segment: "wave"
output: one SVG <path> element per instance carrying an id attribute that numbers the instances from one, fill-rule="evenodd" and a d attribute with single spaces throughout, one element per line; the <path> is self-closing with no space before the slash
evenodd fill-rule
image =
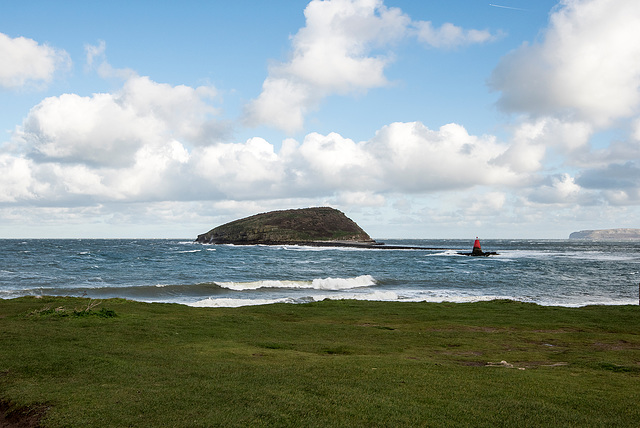
<path id="1" fill-rule="evenodd" d="M 158 299 L 172 301 L 197 297 L 228 293 L 232 291 L 250 291 L 262 289 L 302 289 L 336 291 L 354 289 L 376 285 L 375 279 L 370 275 L 362 275 L 354 278 L 317 278 L 309 281 L 299 280 L 265 280 L 245 282 L 211 282 L 192 284 L 175 284 L 165 283 L 138 285 L 129 285 L 119 286 L 105 283 L 100 277 L 89 278 L 84 284 L 78 284 L 73 286 L 57 287 L 48 286 L 17 289 L 0 289 L 0 297 L 17 297 L 23 295 L 44 295 L 85 296 L 96 298 L 122 297 L 137 300 L 154 300 Z"/>
<path id="2" fill-rule="evenodd" d="M 263 288 L 278 288 L 301 289 L 332 290 L 341 290 L 372 286 L 376 284 L 375 279 L 370 275 L 363 275 L 353 278 L 319 278 L 308 281 L 302 280 L 264 280 L 248 282 L 216 282 L 221 287 L 236 291 L 256 290 Z"/>
<path id="3" fill-rule="evenodd" d="M 67 287 L 53 287 L 49 286 L 18 289 L 0 289 L 0 298 L 10 298 L 24 296 L 72 296 L 96 298 L 122 298 L 145 301 L 177 301 L 184 298 L 203 296 L 222 293 L 221 287 L 214 283 L 184 284 L 131 285 L 123 286 L 116 286 L 102 283 L 99 278 L 95 278 L 97 285 L 84 284 Z"/>
<path id="4" fill-rule="evenodd" d="M 458 252 L 462 250 L 446 250 L 443 252 L 434 253 L 430 254 L 427 254 L 428 257 L 437 256 L 457 256 L 455 257 L 461 256 Z"/>
<path id="5" fill-rule="evenodd" d="M 374 291 L 376 292 L 359 294 L 357 293 L 342 293 L 331 295 L 316 295 L 293 298 L 261 299 L 233 298 L 208 298 L 192 303 L 188 303 L 189 306 L 200 307 L 235 307 L 272 304 L 277 303 L 297 304 L 315 302 L 326 300 L 356 300 L 379 301 L 394 301 L 398 300 L 398 295 L 390 291 Z"/>

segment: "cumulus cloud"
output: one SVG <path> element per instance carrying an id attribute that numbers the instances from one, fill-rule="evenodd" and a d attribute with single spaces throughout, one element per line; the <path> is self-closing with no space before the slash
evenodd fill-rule
<path id="1" fill-rule="evenodd" d="M 465 128 L 457 124 L 444 125 L 438 130 L 432 130 L 417 121 L 413 123 L 396 123 L 383 127 L 371 141 L 370 146 L 378 161 L 378 166 L 384 173 L 384 186 L 392 186 L 399 191 L 420 192 L 467 188 L 478 185 L 503 184 L 516 183 L 519 179 L 518 174 L 507 165 L 497 163 L 496 159 L 503 155 L 507 147 L 499 143 L 491 136 L 477 136 L 469 135 Z"/>
<path id="2" fill-rule="evenodd" d="M 637 114 L 640 103 L 640 43 L 640 3 L 634 0 L 562 0 L 550 17 L 549 25 L 540 42 L 525 44 L 502 59 L 491 76 L 490 86 L 501 93 L 498 105 L 507 112 L 522 112 L 535 116 L 552 116 L 575 122 L 589 122 L 601 127 L 609 126 L 615 119 L 632 117 Z"/>
<path id="3" fill-rule="evenodd" d="M 246 120 L 250 125 L 267 124 L 293 134 L 303 128 L 305 116 L 319 104 L 324 97 L 333 94 L 346 94 L 362 92 L 372 88 L 383 87 L 389 83 L 384 73 L 385 67 L 391 62 L 393 55 L 387 49 L 393 43 L 414 35 L 421 41 L 433 47 L 450 48 L 466 44 L 486 42 L 495 38 L 488 31 L 466 30 L 448 23 L 435 30 L 430 22 L 418 22 L 413 24 L 410 17 L 397 8 L 385 6 L 382 0 L 312 0 L 305 10 L 306 25 L 292 38 L 292 50 L 290 61 L 272 66 L 263 84 L 261 94 L 246 106 Z"/>
<path id="4" fill-rule="evenodd" d="M 513 182 L 520 177 L 509 165 L 495 162 L 508 148 L 491 137 L 472 136 L 460 125 L 450 124 L 433 131 L 420 123 L 394 123 L 384 127 L 369 141 L 355 142 L 336 133 L 325 134 L 311 133 L 300 143 L 292 139 L 285 140 L 279 150 L 262 138 L 252 138 L 243 143 L 220 143 L 204 146 L 190 145 L 173 137 L 184 133 L 182 125 L 156 111 L 153 115 L 125 96 L 115 100 L 106 93 L 90 97 L 53 98 L 32 111 L 17 139 L 23 142 L 28 157 L 7 157 L 0 166 L 6 181 L 3 200 L 32 199 L 54 202 L 65 200 L 81 201 L 112 200 L 135 202 L 150 200 L 237 200 L 309 197 L 336 197 L 345 203 L 367 200 L 378 206 L 385 201 L 384 195 L 408 192 L 420 194 L 451 189 L 465 189 L 481 185 L 500 185 Z M 85 113 L 79 119 L 70 114 L 71 110 Z M 55 104 L 57 109 L 48 110 L 49 103 Z M 73 108 L 63 108 L 68 101 Z"/>
<path id="5" fill-rule="evenodd" d="M 493 72 L 489 81 L 490 88 L 500 92 L 498 106 L 508 113 L 521 113 L 508 150 L 497 161 L 506 162 L 518 171 L 530 174 L 531 188 L 522 192 L 532 203 L 583 206 L 600 204 L 629 205 L 640 202 L 640 183 L 636 161 L 640 154 L 637 144 L 640 112 L 640 45 L 636 42 L 640 37 L 640 3 L 632 0 L 562 0 L 551 12 L 548 25 L 538 41 L 525 44 L 503 57 Z M 558 167 L 572 168 L 572 174 L 558 172 Z M 623 137 L 621 124 L 628 128 L 628 137 Z M 615 134 L 617 138 L 609 142 L 604 141 Z"/>
<path id="6" fill-rule="evenodd" d="M 174 86 L 155 82 L 147 77 L 130 75 L 119 91 L 112 93 L 100 93 L 84 97 L 74 94 L 46 98 L 32 109 L 14 134 L 11 143 L 4 145 L 16 153 L 4 156 L 0 165 L 0 174 L 4 180 L 0 197 L 2 201 L 35 200 L 45 204 L 65 203 L 76 204 L 90 204 L 99 201 L 112 201 L 179 200 L 192 197 L 191 186 L 182 169 L 189 162 L 191 149 L 216 141 L 216 110 L 209 101 L 217 95 L 214 88 L 205 86 L 194 88 L 181 85 Z"/>
<path id="7" fill-rule="evenodd" d="M 545 117 L 531 120 L 523 120 L 513 128 L 509 147 L 504 154 L 496 160 L 499 164 L 509 165 L 512 170 L 523 173 L 532 173 L 543 169 L 549 152 L 562 155 L 574 155 L 587 152 L 589 148 L 589 143 L 594 131 L 593 126 L 585 122 L 566 122 L 550 117 Z M 579 157 L 568 156 L 567 163 L 577 163 Z"/>
<path id="8" fill-rule="evenodd" d="M 0 32 L 0 57 L 2 61 L 0 68 L 0 87 L 11 88 L 17 88 L 32 84 L 39 85 L 49 83 L 57 70 L 64 69 L 70 67 L 71 61 L 69 55 L 63 50 L 56 49 L 44 44 L 40 44 L 32 39 L 22 37 L 12 38 Z"/>
<path id="9" fill-rule="evenodd" d="M 198 176 L 204 193 L 215 191 L 218 198 L 238 199 L 257 198 L 276 198 L 280 196 L 279 191 L 280 186 L 285 182 L 285 175 L 284 166 L 281 159 L 275 152 L 273 145 L 261 138 L 250 138 L 246 143 L 236 143 L 218 144 L 200 149 L 194 154 L 192 164 L 194 173 Z"/>
<path id="10" fill-rule="evenodd" d="M 387 81 L 383 72 L 390 58 L 383 56 L 369 56 L 372 49 L 386 44 L 403 36 L 410 19 L 397 8 L 386 8 L 380 0 L 342 0 L 320 1 L 315 0 L 310 2 L 305 11 L 306 24 L 292 39 L 292 53 L 290 62 L 274 65 L 270 70 L 261 94 L 247 106 L 247 121 L 252 124 L 268 123 L 292 133 L 302 128 L 304 117 L 309 110 L 315 107 L 324 96 L 333 93 L 343 94 L 386 85 Z"/>
<path id="11" fill-rule="evenodd" d="M 298 180 L 306 186 L 310 186 L 314 183 L 321 183 L 334 189 L 355 190 L 379 190 L 379 184 L 375 183 L 382 178 L 378 175 L 378 161 L 375 156 L 369 149 L 366 143 L 357 143 L 336 133 L 331 133 L 327 135 L 313 133 L 306 136 L 298 151 L 295 167 L 298 172 Z"/>
<path id="12" fill-rule="evenodd" d="M 147 77 L 134 76 L 125 82 L 122 90 L 114 94 L 105 93 L 84 97 L 74 94 L 64 94 L 60 96 L 47 98 L 32 109 L 16 135 L 30 150 L 30 155 L 42 161 L 46 160 L 67 163 L 84 163 L 97 166 L 120 167 L 133 164 L 137 151 L 147 145 L 163 145 L 174 139 L 180 139 L 193 144 L 205 139 L 201 132 L 217 111 L 206 102 L 216 93 L 214 89 L 207 87 L 192 88 L 180 85 L 174 86 L 153 82 Z"/>
<path id="13" fill-rule="evenodd" d="M 207 149 L 207 154 L 199 156 L 199 162 L 209 166 L 210 174 L 198 172 L 224 187 L 230 187 L 230 182 L 240 182 L 240 177 L 230 181 L 228 174 L 238 174 L 242 170 L 244 176 L 246 188 L 261 191 L 267 186 L 279 197 L 306 195 L 324 196 L 339 195 L 340 200 L 357 200 L 364 195 L 382 195 L 392 193 L 426 193 L 452 189 L 463 189 L 481 185 L 511 183 L 519 177 L 508 166 L 495 164 L 494 160 L 505 152 L 506 146 L 498 143 L 491 137 L 470 136 L 462 126 L 454 124 L 444 126 L 438 130 L 431 130 L 419 122 L 407 123 L 394 123 L 384 127 L 370 141 L 356 142 L 335 133 L 326 134 L 310 133 L 299 143 L 290 139 L 278 153 L 263 139 L 257 147 L 254 139 L 242 145 L 226 145 Z M 384 199 L 372 196 L 370 200 L 379 203 Z M 229 152 L 235 153 L 233 157 L 220 155 Z M 196 171 L 203 171 L 202 166 L 197 166 Z"/>

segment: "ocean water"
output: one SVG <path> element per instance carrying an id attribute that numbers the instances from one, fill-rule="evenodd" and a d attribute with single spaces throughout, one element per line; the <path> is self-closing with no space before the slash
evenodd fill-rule
<path id="1" fill-rule="evenodd" d="M 397 250 L 287 246 L 243 246 L 198 244 L 188 240 L 0 240 L 0 299 L 31 295 L 82 296 L 98 299 L 117 297 L 146 302 L 170 302 L 194 306 L 229 307 L 280 302 L 298 303 L 331 299 L 355 299 L 393 301 L 467 302 L 500 299 L 509 299 L 540 304 L 574 307 L 595 304 L 613 305 L 638 304 L 638 284 L 640 280 L 640 242 L 599 242 L 568 240 L 482 240 L 483 250 L 499 252 L 497 256 L 475 258 L 458 255 L 458 251 L 470 251 L 474 240 L 386 240 L 387 245 L 417 246 L 442 249 Z"/>

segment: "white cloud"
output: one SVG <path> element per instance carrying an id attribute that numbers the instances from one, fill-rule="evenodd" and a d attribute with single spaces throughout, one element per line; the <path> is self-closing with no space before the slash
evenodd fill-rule
<path id="1" fill-rule="evenodd" d="M 320 95 L 312 94 L 312 89 L 308 84 L 284 77 L 270 77 L 264 81 L 261 95 L 246 106 L 246 120 L 249 125 L 267 124 L 286 131 L 292 133 L 302 129 L 305 117 L 309 110 L 315 106 L 319 100 Z"/>
<path id="2" fill-rule="evenodd" d="M 466 30 L 448 23 L 435 30 L 428 21 L 412 24 L 411 19 L 398 8 L 386 7 L 381 0 L 312 0 L 305 10 L 306 24 L 292 39 L 292 53 L 289 61 L 272 66 L 263 84 L 261 94 L 246 106 L 246 120 L 250 125 L 267 124 L 291 133 L 302 130 L 306 114 L 315 109 L 324 97 L 333 94 L 345 94 L 365 92 L 369 89 L 386 86 L 389 82 L 383 72 L 394 56 L 387 49 L 393 43 L 415 34 L 420 41 L 439 48 L 449 48 L 472 43 L 480 43 L 495 39 L 488 31 Z"/>
<path id="3" fill-rule="evenodd" d="M 126 81 L 122 90 L 114 94 L 105 93 L 84 97 L 74 94 L 64 94 L 58 97 L 48 97 L 32 109 L 15 137 L 30 147 L 32 156 L 41 160 L 87 164 L 110 167 L 133 165 L 135 153 L 147 145 L 162 146 L 177 138 L 190 143 L 197 143 L 207 138 L 203 131 L 216 111 L 205 101 L 216 93 L 209 87 L 192 88 L 184 86 L 173 86 L 156 83 L 145 77 L 135 76 Z"/>
<path id="4" fill-rule="evenodd" d="M 134 110 L 118 104 L 111 94 L 96 94 L 91 97 L 82 97 L 75 94 L 64 94 L 58 97 L 51 97 L 44 100 L 32 109 L 23 124 L 19 136 L 32 148 L 34 156 L 54 161 L 89 163 L 99 165 L 124 165 L 130 163 L 135 152 L 157 127 L 152 118 L 138 116 Z"/>
<path id="5" fill-rule="evenodd" d="M 539 42 L 526 44 L 502 58 L 492 75 L 489 83 L 492 88 L 501 92 L 498 104 L 504 111 L 524 113 L 514 131 L 511 146 L 497 162 L 506 162 L 519 171 L 531 174 L 531 183 L 542 183 L 523 192 L 531 202 L 543 204 L 587 206 L 594 204 L 620 205 L 637 203 L 640 199 L 638 171 L 634 161 L 640 152 L 637 145 L 640 110 L 640 25 L 640 3 L 634 0 L 562 0 L 551 13 L 549 23 Z M 629 127 L 629 141 L 614 139 L 602 148 L 603 140 L 620 134 L 621 125 Z M 559 167 L 584 169 L 569 173 L 558 171 Z"/>
<path id="6" fill-rule="evenodd" d="M 616 119 L 631 117 L 637 113 L 640 105 L 640 43 L 640 2 L 633 0 L 563 0 L 551 14 L 550 23 L 541 42 L 524 45 L 503 58 L 493 73 L 490 84 L 493 89 L 502 92 L 498 105 L 505 110 L 523 112 L 536 116 L 551 116 L 572 121 L 586 121 L 601 127 L 607 126 Z"/>
<path id="7" fill-rule="evenodd" d="M 46 45 L 41 45 L 31 39 L 23 37 L 12 38 L 0 32 L 0 57 L 2 61 L 0 68 L 0 87 L 16 88 L 31 84 L 39 85 L 49 83 L 57 70 L 68 68 L 71 63 L 69 56 L 64 50 L 59 50 Z"/>
<path id="8" fill-rule="evenodd" d="M 498 36 L 493 34 L 487 30 L 476 30 L 474 29 L 466 30 L 451 23 L 445 23 L 436 29 L 430 21 L 422 21 L 414 24 L 416 28 L 418 40 L 432 47 L 437 48 L 449 49 L 472 44 L 478 44 L 496 40 Z"/>
<path id="9" fill-rule="evenodd" d="M 383 74 L 383 69 L 388 60 L 382 57 L 367 56 L 375 46 L 384 46 L 402 36 L 410 19 L 397 8 L 387 9 L 381 1 L 363 0 L 332 0 L 330 1 L 311 1 L 305 10 L 306 24 L 293 39 L 293 55 L 290 62 L 274 69 L 277 74 L 286 74 L 298 77 L 315 88 L 339 93 L 343 93 L 385 85 L 387 81 Z"/>
<path id="10" fill-rule="evenodd" d="M 324 96 L 333 93 L 344 94 L 386 85 L 387 81 L 383 72 L 389 58 L 382 56 L 368 56 L 374 48 L 385 45 L 403 36 L 410 19 L 397 8 L 386 8 L 380 0 L 338 0 L 322 1 L 314 0 L 305 9 L 306 24 L 292 39 L 293 55 L 289 62 L 272 66 L 268 78 L 264 81 L 262 94 L 247 106 L 247 121 L 252 124 L 268 123 L 292 133 L 302 128 L 305 114 L 315 107 Z"/>
<path id="11" fill-rule="evenodd" d="M 298 177 L 305 176 L 305 181 L 299 182 L 311 187 L 316 183 L 322 183 L 324 187 L 335 189 L 377 189 L 376 182 L 381 178 L 376 176 L 378 163 L 373 154 L 368 151 L 365 143 L 357 143 L 336 133 L 331 133 L 325 136 L 317 133 L 313 133 L 306 136 L 298 151 L 298 160 L 299 164 L 295 166 L 299 172 Z"/>
<path id="12" fill-rule="evenodd" d="M 545 159 L 549 151 L 564 155 L 587 151 L 589 147 L 589 141 L 593 134 L 593 126 L 585 122 L 566 122 L 550 117 L 529 120 L 525 119 L 513 129 L 513 133 L 509 147 L 504 154 L 497 159 L 497 163 L 508 165 L 516 172 L 529 173 L 539 171 L 544 168 Z M 574 161 L 570 157 L 566 159 L 570 163 Z"/>
<path id="13" fill-rule="evenodd" d="M 217 191 L 217 198 L 239 199 L 256 198 L 271 198 L 278 197 L 279 186 L 285 182 L 285 172 L 281 161 L 274 151 L 274 146 L 261 138 L 250 138 L 246 143 L 239 143 L 217 144 L 200 149 L 192 155 L 194 172 L 200 179 L 200 187 L 204 189 L 203 193 Z"/>
<path id="14" fill-rule="evenodd" d="M 528 198 L 532 201 L 537 203 L 548 204 L 575 205 L 585 196 L 580 186 L 576 184 L 575 179 L 568 174 L 564 173 L 559 175 L 549 177 L 545 182 L 529 191 Z"/>
<path id="15" fill-rule="evenodd" d="M 57 108 L 49 111 L 45 103 L 41 109 L 34 109 L 18 139 L 31 143 L 32 160 L 25 160 L 24 174 L 31 174 L 37 183 L 43 183 L 40 192 L 34 193 L 35 185 L 20 190 L 20 196 L 38 198 L 44 203 L 65 200 L 94 202 L 98 200 L 132 202 L 148 200 L 236 200 L 308 197 L 337 197 L 343 203 L 365 199 L 376 205 L 383 203 L 384 195 L 407 192 L 420 194 L 485 185 L 511 185 L 520 178 L 508 165 L 494 162 L 508 149 L 491 137 L 472 137 L 461 125 L 449 124 L 434 132 L 420 123 L 394 123 L 384 127 L 369 141 L 355 142 L 336 133 L 307 135 L 301 143 L 288 138 L 279 151 L 263 138 L 252 138 L 243 143 L 220 143 L 207 146 L 190 146 L 170 136 L 182 133 L 179 124 L 157 112 L 152 115 L 130 100 L 117 102 L 108 94 L 85 98 L 70 96 L 71 107 L 65 108 L 65 97 L 49 99 Z M 82 112 L 80 117 L 72 116 L 71 111 Z"/>
<path id="16" fill-rule="evenodd" d="M 34 195 L 32 188 L 34 180 L 31 173 L 30 160 L 21 157 L 17 157 L 7 154 L 0 154 L 0 202 L 15 202 L 24 199 L 32 198 Z"/>
<path id="17" fill-rule="evenodd" d="M 497 143 L 494 137 L 488 136 L 480 137 L 469 135 L 462 125 L 450 124 L 443 126 L 437 131 L 431 130 L 419 122 L 412 123 L 394 123 L 382 128 L 371 142 L 369 150 L 377 157 L 378 165 L 384 176 L 383 182 L 395 190 L 405 192 L 424 192 L 466 188 L 481 185 L 515 184 L 520 177 L 506 165 L 500 165 L 495 162 L 506 150 L 507 146 Z"/>
<path id="18" fill-rule="evenodd" d="M 21 155 L 3 163 L 5 178 L 15 184 L 5 183 L 3 200 L 32 199 L 45 204 L 65 202 L 72 204 L 91 204 L 97 201 L 113 201 L 178 200 L 192 197 L 191 175 L 183 173 L 183 169 L 191 160 L 189 149 L 216 140 L 216 110 L 208 103 L 216 94 L 215 89 L 207 86 L 193 88 L 182 85 L 174 86 L 154 82 L 147 77 L 132 75 L 124 83 L 122 89 L 114 93 L 94 94 L 85 98 L 72 93 L 47 98 L 34 107 L 14 134 L 11 144 L 4 145 Z"/>

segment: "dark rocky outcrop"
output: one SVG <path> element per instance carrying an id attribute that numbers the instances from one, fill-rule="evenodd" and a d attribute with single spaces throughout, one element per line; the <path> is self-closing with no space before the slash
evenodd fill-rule
<path id="1" fill-rule="evenodd" d="M 619 228 L 617 229 L 587 230 L 571 233 L 569 237 L 571 239 L 594 240 L 640 240 L 640 229 L 624 228 Z"/>
<path id="2" fill-rule="evenodd" d="M 196 241 L 201 243 L 247 245 L 263 244 L 270 245 L 293 244 L 328 244 L 337 246 L 342 245 L 373 245 L 377 244 L 366 232 L 339 210 L 327 207 L 295 209 L 268 212 L 233 221 L 215 228 L 206 233 L 197 236 Z"/>

